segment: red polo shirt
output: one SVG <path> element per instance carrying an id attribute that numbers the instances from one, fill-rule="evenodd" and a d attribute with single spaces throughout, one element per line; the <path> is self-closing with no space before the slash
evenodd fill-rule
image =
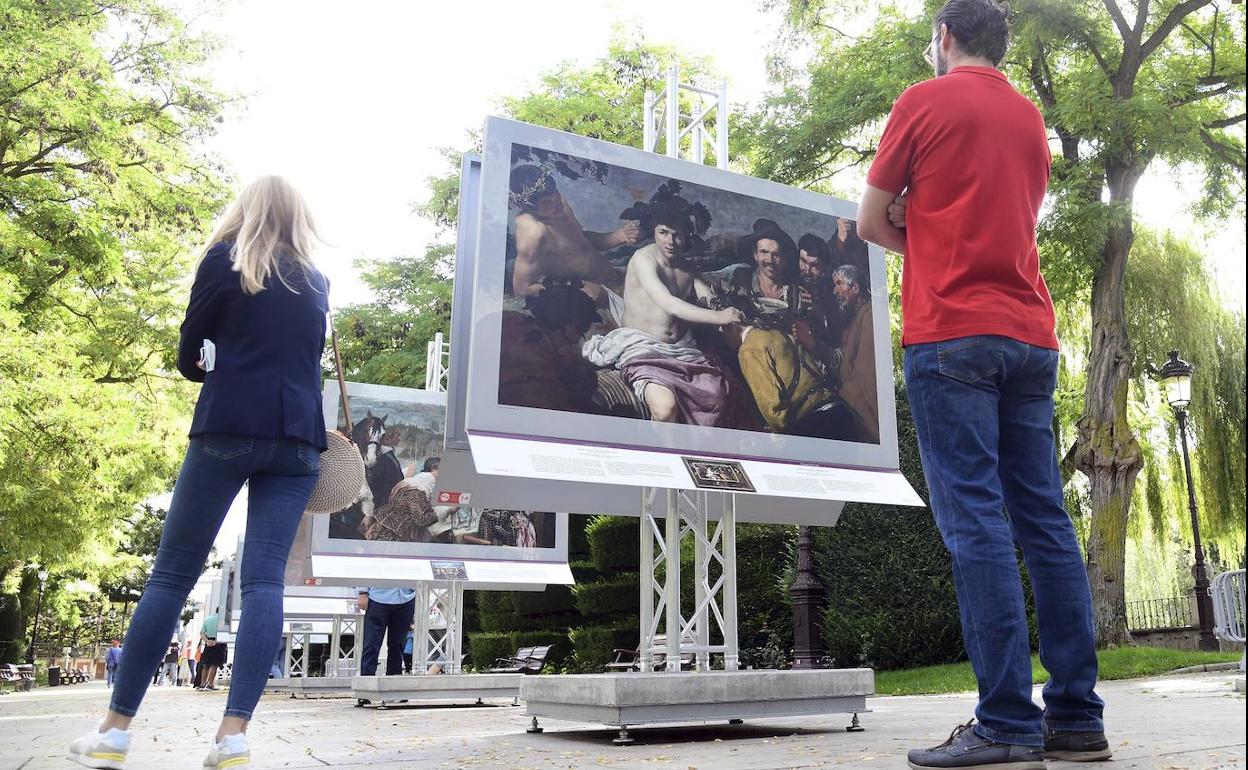
<path id="1" fill-rule="evenodd" d="M 902 279 L 903 345 L 941 341 L 976 335 L 1000 335 L 1045 348 L 1058 348 L 1052 300 L 1040 272 L 1035 230 L 1048 181 L 1051 162 L 1045 126 L 1040 111 L 995 68 L 959 67 L 944 76 L 916 84 L 905 91 L 895 102 L 868 177 L 868 185 L 894 194 L 908 188 L 906 247 Z"/>

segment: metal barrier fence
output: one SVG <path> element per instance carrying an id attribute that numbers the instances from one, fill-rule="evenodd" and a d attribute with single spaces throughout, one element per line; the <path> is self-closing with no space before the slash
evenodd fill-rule
<path id="1" fill-rule="evenodd" d="M 1127 602 L 1127 626 L 1133 631 L 1174 628 L 1186 628 L 1194 626 L 1190 597 L 1174 597 Z"/>
<path id="2" fill-rule="evenodd" d="M 1245 596 L 1246 590 L 1245 569 L 1223 572 L 1213 579 L 1210 589 L 1214 612 L 1214 633 L 1227 642 L 1245 644 Z M 1244 672 L 1246 658 L 1241 655 L 1240 670 Z"/>

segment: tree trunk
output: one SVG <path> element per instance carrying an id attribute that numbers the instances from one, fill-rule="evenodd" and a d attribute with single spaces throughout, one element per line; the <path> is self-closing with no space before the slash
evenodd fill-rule
<path id="1" fill-rule="evenodd" d="M 1126 622 L 1125 591 L 1125 558 L 1127 530 L 1134 483 L 1143 463 L 1141 451 L 1128 423 L 1127 406 L 1133 355 L 1126 331 L 1124 288 L 1125 269 L 1132 244 L 1131 200 L 1134 188 L 1143 169 L 1126 164 L 1108 166 L 1107 178 L 1116 219 L 1110 224 L 1093 284 L 1091 348 L 1085 395 L 1084 413 L 1077 426 L 1076 465 L 1089 480 L 1091 488 L 1091 526 L 1087 549 L 1088 572 L 1098 646 L 1132 643 Z"/>

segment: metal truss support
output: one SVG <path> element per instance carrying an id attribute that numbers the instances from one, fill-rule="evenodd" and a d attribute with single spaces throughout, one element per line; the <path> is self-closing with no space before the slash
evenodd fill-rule
<path id="1" fill-rule="evenodd" d="M 444 672 L 452 674 L 461 672 L 463 617 L 463 588 L 460 582 L 441 583 L 431 582 L 420 582 L 417 586 L 413 655 L 413 674 L 425 673 L 431 663 L 441 660 Z"/>
<path id="2" fill-rule="evenodd" d="M 341 677 L 356 676 L 359 670 L 359 653 L 362 647 L 362 613 L 334 615 L 331 636 L 330 654 L 324 675 Z M 343 638 L 350 636 L 349 641 Z"/>
<path id="3" fill-rule="evenodd" d="M 703 672 L 712 668 L 714 655 L 721 656 L 724 670 L 735 670 L 739 667 L 736 574 L 735 501 L 731 495 L 724 496 L 721 517 L 713 522 L 709 516 L 710 504 L 722 502 L 706 491 L 664 490 L 665 512 L 655 515 L 659 490 L 648 488 L 642 490 L 642 515 L 640 525 L 640 664 L 642 671 L 654 670 L 656 660 L 661 660 L 665 671 L 680 671 L 686 665 Z M 693 601 L 681 603 L 681 550 L 685 537 L 693 540 Z"/>
<path id="4" fill-rule="evenodd" d="M 647 89 L 644 100 L 643 146 L 647 152 L 658 152 L 659 142 L 663 141 L 665 154 L 671 157 L 680 157 L 683 140 L 689 136 L 687 159 L 703 164 L 708 147 L 714 152 L 717 168 L 728 169 L 728 120 L 730 108 L 728 103 L 726 81 L 721 81 L 715 91 L 700 88 L 680 82 L 678 67 L 672 66 L 667 70 L 665 87 L 659 94 Z M 691 109 L 689 113 L 681 113 L 681 93 L 687 95 Z M 707 121 L 713 114 L 715 119 L 711 125 Z"/>
<path id="5" fill-rule="evenodd" d="M 305 677 L 309 676 L 308 663 L 312 634 L 308 631 L 292 631 L 285 634 L 283 640 L 284 648 L 285 676 L 288 678 Z"/>
<path id="6" fill-rule="evenodd" d="M 442 332 L 437 332 L 433 340 L 427 341 L 427 357 L 425 385 L 425 391 L 445 392 L 447 388 L 447 374 L 449 370 L 449 359 L 450 355 L 449 342 L 445 340 Z"/>

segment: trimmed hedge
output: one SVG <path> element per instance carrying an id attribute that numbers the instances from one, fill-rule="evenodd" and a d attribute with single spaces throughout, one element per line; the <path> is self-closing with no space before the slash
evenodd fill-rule
<path id="1" fill-rule="evenodd" d="M 568 540 L 568 554 L 569 560 L 583 560 L 588 559 L 591 551 L 586 531 L 593 517 L 585 514 L 568 514 L 569 535 Z"/>
<path id="2" fill-rule="evenodd" d="M 640 578 L 638 573 L 622 573 L 610 578 L 576 586 L 573 590 L 577 609 L 585 616 L 597 618 L 629 614 L 635 617 L 639 614 L 640 596 Z"/>
<path id="3" fill-rule="evenodd" d="M 541 645 L 551 645 L 552 649 L 547 659 L 547 671 L 559 669 L 572 650 L 566 633 L 553 631 L 513 631 L 511 632 L 482 632 L 468 635 L 471 654 L 471 664 L 478 669 L 486 669 L 492 667 L 497 659 L 513 656 L 519 648 Z"/>
<path id="4" fill-rule="evenodd" d="M 571 666 L 575 671 L 584 673 L 603 670 L 606 664 L 614 659 L 614 649 L 636 649 L 640 635 L 636 618 L 628 621 L 621 620 L 612 625 L 584 627 L 572 630 L 569 635 L 573 649 Z"/>
<path id="5" fill-rule="evenodd" d="M 586 530 L 593 562 L 598 571 L 606 576 L 621 572 L 637 572 L 639 568 L 640 536 L 640 519 L 636 517 L 606 516 L 597 516 L 591 521 Z"/>
<path id="6" fill-rule="evenodd" d="M 518 616 L 516 613 L 508 611 L 499 613 L 483 611 L 478 611 L 478 624 L 481 630 L 487 632 L 499 632 L 506 633 L 516 631 L 531 631 L 549 628 L 549 623 L 543 618 Z"/>
<path id="7" fill-rule="evenodd" d="M 592 560 L 580 560 L 572 561 L 568 564 L 577 585 L 592 581 L 601 576 Z"/>
<path id="8" fill-rule="evenodd" d="M 537 617 L 555 614 L 575 613 L 576 610 L 570 586 L 555 584 L 550 584 L 542 591 L 515 591 L 510 593 L 514 612 L 519 616 Z"/>
<path id="9" fill-rule="evenodd" d="M 964 657 L 957 603 L 953 584 L 950 558 L 928 509 L 909 507 L 847 503 L 836 528 L 815 528 L 817 569 L 828 592 L 828 603 L 821 628 L 828 653 L 839 667 L 864 665 L 881 669 L 905 668 L 958 661 Z M 923 499 L 928 499 L 913 423 L 904 391 L 900 387 L 897 396 L 899 445 L 902 472 Z"/>
<path id="10" fill-rule="evenodd" d="M 793 619 L 791 599 L 788 590 L 794 578 L 793 570 L 795 541 L 795 528 L 791 526 L 755 524 L 739 524 L 737 528 L 739 643 L 742 664 L 762 668 L 775 668 L 783 660 L 790 660 L 793 643 Z"/>

